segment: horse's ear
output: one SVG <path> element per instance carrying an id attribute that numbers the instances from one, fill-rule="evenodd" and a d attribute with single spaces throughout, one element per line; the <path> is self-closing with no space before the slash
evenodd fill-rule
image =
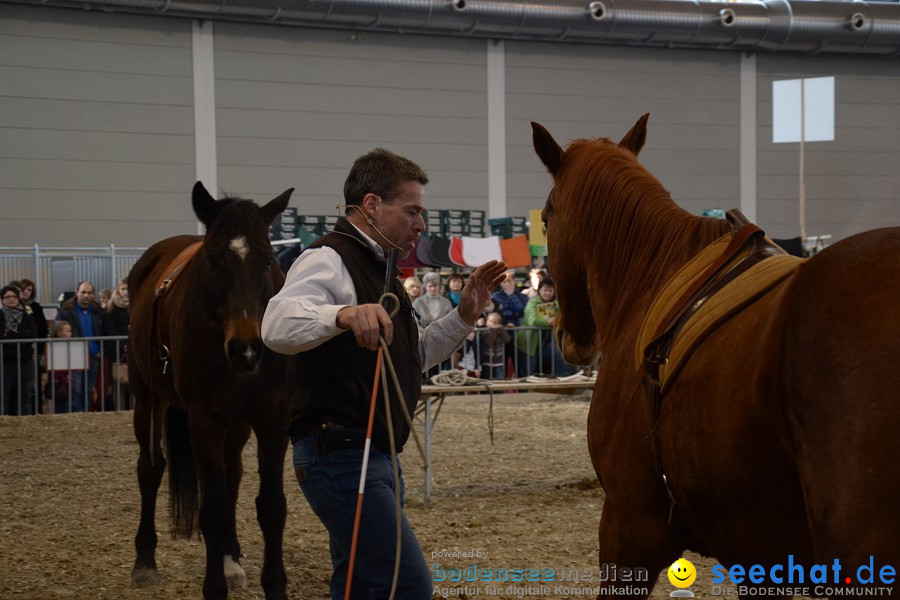
<path id="1" fill-rule="evenodd" d="M 531 122 L 533 133 L 533 144 L 535 151 L 542 162 L 547 168 L 551 174 L 555 174 L 559 168 L 565 155 L 564 151 L 543 126 L 535 122 Z"/>
<path id="2" fill-rule="evenodd" d="M 192 203 L 193 209 L 197 217 L 208 228 L 212 223 L 218 213 L 218 202 L 209 193 L 200 181 L 197 181 L 193 187 L 192 196 Z"/>
<path id="3" fill-rule="evenodd" d="M 631 129 L 622 139 L 619 143 L 619 146 L 627 149 L 637 156 L 644 145 L 646 141 L 646 127 L 649 116 L 649 112 L 640 117 Z"/>
<path id="4" fill-rule="evenodd" d="M 260 208 L 260 213 L 266 223 L 270 225 L 278 215 L 284 211 L 295 188 L 290 188 Z"/>

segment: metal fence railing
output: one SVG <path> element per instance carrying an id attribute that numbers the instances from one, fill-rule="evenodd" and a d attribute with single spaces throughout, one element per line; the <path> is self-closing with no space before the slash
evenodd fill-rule
<path id="1" fill-rule="evenodd" d="M 127 336 L 104 336 L 87 338 L 7 339 L 0 340 L 0 415 L 26 415 L 71 412 L 124 410 L 133 407 L 128 381 L 125 360 Z"/>
<path id="2" fill-rule="evenodd" d="M 452 357 L 437 367 L 430 370 L 425 374 L 426 379 L 436 371 L 450 369 L 462 369 L 483 379 L 510 379 L 540 374 L 555 377 L 567 376 L 588 365 L 574 366 L 567 363 L 554 339 L 552 327 L 517 326 L 505 329 L 509 340 L 504 342 L 488 328 L 476 328 L 463 345 Z M 497 358 L 501 351 L 501 358 Z"/>
<path id="3" fill-rule="evenodd" d="M 74 292 L 78 283 L 82 281 L 91 281 L 97 294 L 104 288 L 113 289 L 119 280 L 125 277 L 143 252 L 145 248 L 118 247 L 111 245 L 107 247 L 85 248 L 41 247 L 36 244 L 32 247 L 0 247 L 0 285 L 25 278 L 34 281 L 38 296 L 34 299 L 44 306 L 56 305 L 60 296 L 66 292 Z"/>
<path id="4" fill-rule="evenodd" d="M 133 409 L 133 401 L 127 379 L 126 354 L 127 335 L 82 338 L 0 339 L 0 415 L 24 415 L 95 411 L 100 412 Z M 567 364 L 553 338 L 552 329 L 545 327 L 517 327 L 507 330 L 509 341 L 497 343 L 495 335 L 487 328 L 477 328 L 452 357 L 427 373 L 425 377 L 444 369 L 463 369 L 483 379 L 506 379 L 541 374 L 560 377 L 571 374 L 581 368 Z"/>

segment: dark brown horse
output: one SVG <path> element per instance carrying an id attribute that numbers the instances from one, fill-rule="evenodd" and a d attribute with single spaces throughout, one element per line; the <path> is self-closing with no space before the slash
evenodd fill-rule
<path id="1" fill-rule="evenodd" d="M 157 582 L 155 515 L 157 493 L 164 470 L 168 463 L 173 536 L 191 537 L 199 525 L 206 547 L 205 598 L 226 598 L 228 590 L 243 587 L 245 576 L 239 562 L 241 552 L 236 533 L 235 510 L 243 468 L 241 454 L 252 429 L 257 438 L 260 487 L 256 501 L 257 517 L 265 542 L 262 584 L 266 598 L 286 599 L 286 578 L 281 547 L 287 507 L 283 489 L 283 463 L 287 445 L 286 428 L 285 360 L 263 347 L 259 327 L 268 300 L 285 282 L 268 239 L 268 225 L 286 208 L 293 188 L 260 207 L 249 201 L 227 198 L 216 202 L 199 181 L 193 188 L 193 210 L 206 227 L 206 236 L 177 236 L 156 243 L 145 252 L 129 274 L 129 288 L 132 292 L 128 360 L 130 383 L 135 395 L 134 427 L 140 450 L 137 469 L 141 498 L 141 518 L 135 541 L 137 556 L 131 577 L 135 586 Z M 165 435 L 166 456 L 161 452 L 161 436 Z"/>
<path id="2" fill-rule="evenodd" d="M 676 205 L 659 182 L 636 159 L 646 137 L 646 114 L 619 143 L 607 139 L 575 141 L 564 150 L 541 125 L 532 123 L 534 148 L 555 182 L 542 214 L 547 230 L 550 272 L 556 282 L 560 307 L 556 334 L 568 362 L 588 365 L 603 355 L 588 420 L 588 441 L 593 465 L 606 492 L 599 532 L 600 562 L 649 569 L 652 579 L 687 549 L 715 557 L 725 565 L 784 565 L 789 559 L 800 565 L 829 565 L 840 560 L 840 585 L 873 557 L 876 574 L 881 564 L 900 568 L 900 432 L 900 228 L 879 229 L 850 237 L 817 254 L 702 339 L 672 385 L 660 396 L 645 379 L 645 368 L 636 359 L 639 332 L 651 306 L 671 278 L 699 252 L 732 230 L 725 221 L 693 216 Z"/>

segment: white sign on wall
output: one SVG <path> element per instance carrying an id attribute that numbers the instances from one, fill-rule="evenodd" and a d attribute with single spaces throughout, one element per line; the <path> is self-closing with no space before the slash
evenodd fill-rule
<path id="1" fill-rule="evenodd" d="M 801 142 L 801 122 L 804 130 L 803 141 L 834 141 L 834 111 L 835 77 L 820 77 L 777 81 L 773 81 L 773 143 Z"/>

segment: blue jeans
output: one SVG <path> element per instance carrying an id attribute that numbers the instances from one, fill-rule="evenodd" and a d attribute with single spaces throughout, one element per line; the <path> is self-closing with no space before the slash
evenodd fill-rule
<path id="1" fill-rule="evenodd" d="M 71 412 L 83 412 L 90 411 L 93 392 L 99 373 L 100 357 L 99 355 L 91 355 L 89 361 L 89 367 L 86 373 L 83 371 L 71 371 L 71 384 L 72 388 L 71 397 Z M 68 412 L 68 399 L 64 402 L 62 407 L 58 406 L 56 412 L 62 412 Z M 62 411 L 58 409 L 63 407 Z"/>
<path id="2" fill-rule="evenodd" d="M 319 455 L 316 436 L 310 435 L 297 441 L 293 447 L 293 460 L 300 487 L 309 505 L 328 530 L 333 571 L 330 584 L 331 597 L 335 600 L 344 599 L 363 453 L 361 449 L 337 450 Z M 389 598 L 396 554 L 396 505 L 390 456 L 372 447 L 369 458 L 359 534 L 354 565 L 351 596 L 355 600 Z M 400 566 L 397 595 L 397 600 L 429 600 L 432 596 L 432 576 L 418 542 L 406 517 L 402 514 Z M 401 470 L 399 483 L 402 506 L 405 492 Z"/>
<path id="3" fill-rule="evenodd" d="M 555 341 L 551 341 L 538 349 L 538 353 L 533 356 L 531 356 L 519 350 L 519 369 L 525 371 L 524 375 L 531 375 L 535 373 L 539 373 L 559 377 L 567 376 L 573 374 L 577 369 L 565 361 L 560 350 Z"/>

